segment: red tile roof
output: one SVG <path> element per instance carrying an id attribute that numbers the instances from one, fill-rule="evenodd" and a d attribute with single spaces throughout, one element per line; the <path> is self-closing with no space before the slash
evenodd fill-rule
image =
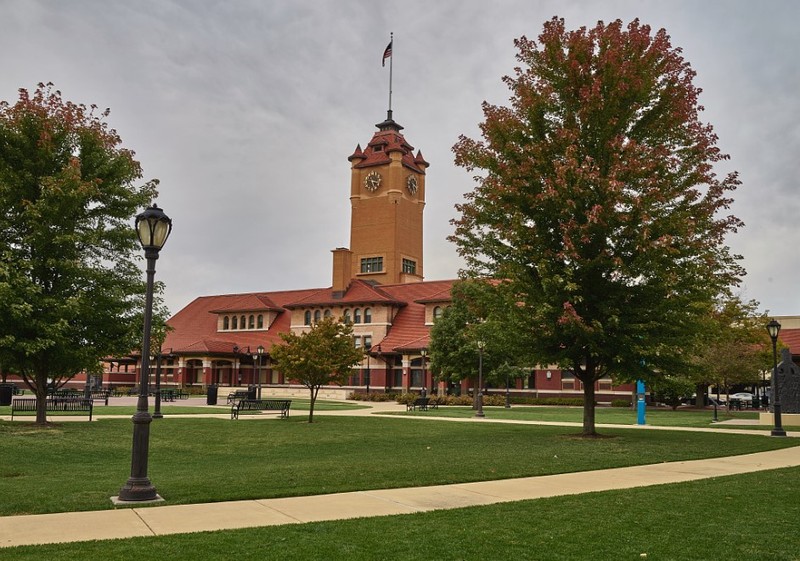
<path id="1" fill-rule="evenodd" d="M 314 306 L 329 306 L 347 304 L 382 304 L 400 306 L 404 306 L 405 302 L 392 297 L 384 291 L 382 286 L 375 285 L 359 279 L 353 279 L 343 294 L 338 294 L 330 288 L 320 290 L 302 299 L 284 305 L 285 308 L 290 309 Z"/>
<path id="2" fill-rule="evenodd" d="M 391 305 L 399 308 L 388 334 L 382 341 L 376 341 L 374 346 L 380 345 L 383 353 L 414 351 L 428 346 L 430 327 L 425 324 L 425 300 L 444 301 L 443 295 L 448 292 L 455 281 L 451 280 L 377 286 L 356 278 L 341 297 L 334 300 L 331 288 L 199 297 L 173 316 L 167 323 L 175 329 L 168 333 L 162 351 L 186 355 L 233 354 L 235 346 L 247 353 L 246 348 L 254 349 L 263 344 L 268 353 L 273 345 L 281 343 L 280 333 L 289 332 L 291 325 L 290 309 L 318 305 L 364 304 Z M 262 305 L 262 309 L 279 309 L 277 317 L 267 331 L 235 331 L 217 332 L 217 314 L 226 312 L 257 311 L 256 304 Z"/>
<path id="3" fill-rule="evenodd" d="M 425 161 L 420 152 L 414 158 L 412 147 L 398 130 L 390 129 L 376 132 L 364 151 L 358 145 L 353 155 L 349 156 L 350 161 L 358 160 L 354 165 L 355 169 L 387 164 L 391 161 L 389 154 L 393 152 L 400 152 L 402 156 L 401 161 L 404 166 L 423 175 L 429 164 Z"/>
<path id="4" fill-rule="evenodd" d="M 168 320 L 168 324 L 174 328 L 167 335 L 161 350 L 184 354 L 232 353 L 234 344 L 242 350 L 249 346 L 254 349 L 262 344 L 268 352 L 273 345 L 281 342 L 280 334 L 290 331 L 291 314 L 281 311 L 267 331 L 237 331 L 217 332 L 217 311 L 237 308 L 240 302 L 254 301 L 250 297 L 256 297 L 260 302 L 269 301 L 281 310 L 283 305 L 294 300 L 305 298 L 321 289 L 309 289 L 278 292 L 223 295 L 199 297 L 185 307 Z"/>
<path id="5" fill-rule="evenodd" d="M 381 286 L 381 288 L 388 294 L 398 299 L 406 300 L 407 304 L 394 318 L 391 329 L 386 337 L 381 341 L 374 342 L 373 347 L 380 345 L 381 353 L 400 352 L 407 350 L 417 350 L 429 347 L 430 325 L 425 325 L 425 300 L 434 297 L 438 298 L 445 291 L 449 292 L 455 280 L 446 280 Z"/>
<path id="6" fill-rule="evenodd" d="M 782 329 L 779 334 L 779 341 L 786 345 L 794 355 L 800 354 L 800 329 Z"/>
<path id="7" fill-rule="evenodd" d="M 226 312 L 275 311 L 282 311 L 282 308 L 278 307 L 270 298 L 263 294 L 245 294 L 238 300 L 223 308 L 211 311 L 215 313 Z"/>

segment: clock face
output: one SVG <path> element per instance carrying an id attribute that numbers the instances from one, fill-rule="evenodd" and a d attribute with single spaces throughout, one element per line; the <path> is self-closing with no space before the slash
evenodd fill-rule
<path id="1" fill-rule="evenodd" d="M 366 189 L 372 192 L 376 191 L 380 186 L 382 180 L 381 176 L 377 171 L 373 171 L 368 174 L 365 179 L 365 185 Z"/>
<path id="2" fill-rule="evenodd" d="M 416 194 L 417 190 L 417 180 L 415 176 L 410 174 L 407 178 L 407 188 L 408 192 L 412 195 Z"/>

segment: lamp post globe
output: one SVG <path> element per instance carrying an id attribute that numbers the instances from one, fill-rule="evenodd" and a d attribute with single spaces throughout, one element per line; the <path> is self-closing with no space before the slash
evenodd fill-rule
<path id="1" fill-rule="evenodd" d="M 786 433 L 782 426 L 781 413 L 781 405 L 777 371 L 777 342 L 779 333 L 782 325 L 774 319 L 768 323 L 766 327 L 772 342 L 773 354 L 772 394 L 773 409 L 774 415 L 774 427 L 771 432 L 771 436 L 786 437 Z"/>
<path id="2" fill-rule="evenodd" d="M 133 432 L 131 474 L 125 485 L 121 488 L 117 500 L 121 502 L 140 502 L 161 500 L 148 476 L 149 430 L 152 418 L 148 410 L 148 391 L 150 360 L 150 342 L 152 318 L 155 266 L 155 262 L 172 229 L 172 220 L 157 206 L 153 204 L 135 218 L 135 228 L 138 238 L 145 252 L 146 264 L 146 288 L 144 314 L 144 323 L 141 358 L 141 367 L 139 379 L 139 393 L 136 413 L 132 416 Z"/>

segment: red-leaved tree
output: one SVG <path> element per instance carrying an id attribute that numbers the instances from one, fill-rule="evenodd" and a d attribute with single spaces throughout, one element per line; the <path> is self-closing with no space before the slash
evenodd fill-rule
<path id="1" fill-rule="evenodd" d="M 626 27 L 620 21 L 567 31 L 563 19 L 548 20 L 537 42 L 523 37 L 516 41 L 519 65 L 514 76 L 503 78 L 512 92 L 509 107 L 483 104 L 482 141 L 461 137 L 454 149 L 457 164 L 477 173 L 475 190 L 467 194 L 452 237 L 466 261 L 469 275 L 501 277 L 514 285 L 513 305 L 523 306 L 529 327 L 519 334 L 527 338 L 532 360 L 571 369 L 583 385 L 585 398 L 583 435 L 595 435 L 595 383 L 604 376 L 626 379 L 647 378 L 691 368 L 690 358 L 703 322 L 717 297 L 736 285 L 744 272 L 723 239 L 742 224 L 735 216 L 720 215 L 730 205 L 729 193 L 740 184 L 735 173 L 719 178 L 713 166 L 728 156 L 720 152 L 711 126 L 700 121 L 699 89 L 693 85 L 694 72 L 663 29 L 655 33 L 636 19 Z"/>

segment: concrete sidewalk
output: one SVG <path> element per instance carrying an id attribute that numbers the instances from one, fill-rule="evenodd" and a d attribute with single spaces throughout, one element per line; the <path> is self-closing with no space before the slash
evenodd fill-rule
<path id="1" fill-rule="evenodd" d="M 315 496 L 184 505 L 147 507 L 85 512 L 0 517 L 0 547 L 163 535 L 388 515 L 410 514 L 438 509 L 449 509 L 539 498 L 680 482 L 780 468 L 800 466 L 800 446 L 787 449 L 723 458 L 667 463 L 546 476 L 426 487 L 365 491 Z"/>

